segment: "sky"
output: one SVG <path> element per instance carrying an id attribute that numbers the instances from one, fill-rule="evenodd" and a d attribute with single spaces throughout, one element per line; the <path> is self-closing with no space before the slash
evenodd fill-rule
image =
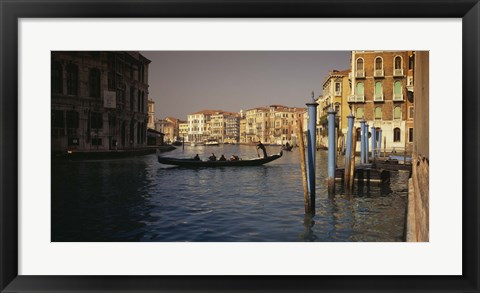
<path id="1" fill-rule="evenodd" d="M 313 90 L 316 98 L 322 94 L 322 84 L 329 71 L 350 69 L 350 51 L 142 51 L 142 55 L 151 60 L 149 67 L 149 98 L 155 100 L 155 119 L 163 119 L 167 117 L 174 117 L 183 120 L 187 120 L 187 115 L 205 109 L 223 110 L 232 112 L 276 104 L 294 107 L 306 107 L 306 103 L 311 102 L 311 94 Z"/>

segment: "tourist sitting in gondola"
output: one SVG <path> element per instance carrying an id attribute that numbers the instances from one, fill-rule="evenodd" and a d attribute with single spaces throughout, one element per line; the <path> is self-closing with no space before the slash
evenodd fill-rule
<path id="1" fill-rule="evenodd" d="M 219 157 L 219 161 L 226 161 L 226 159 L 224 155 L 222 154 L 220 158 Z"/>
<path id="2" fill-rule="evenodd" d="M 238 161 L 239 159 L 239 157 L 235 155 L 233 155 L 230 157 L 230 161 Z"/>
<path id="3" fill-rule="evenodd" d="M 216 161 L 216 157 L 213 152 L 212 154 L 209 158 L 209 161 Z"/>
<path id="4" fill-rule="evenodd" d="M 196 154 L 193 159 L 199 161 L 200 161 L 200 158 L 198 154 Z"/>

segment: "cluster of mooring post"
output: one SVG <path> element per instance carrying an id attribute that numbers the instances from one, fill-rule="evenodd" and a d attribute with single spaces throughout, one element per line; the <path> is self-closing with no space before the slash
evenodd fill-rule
<path id="1" fill-rule="evenodd" d="M 348 127 L 346 141 L 345 162 L 344 186 L 344 187 L 347 192 L 350 191 L 351 184 L 350 182 L 350 178 L 352 175 L 352 164 L 354 164 L 355 163 L 351 161 L 353 157 L 352 152 L 354 152 L 352 145 L 356 141 L 353 141 L 353 135 L 354 117 L 351 113 L 348 117 L 347 115 L 348 123 Z"/>
<path id="2" fill-rule="evenodd" d="M 318 105 L 315 101 L 311 103 L 307 103 L 308 115 L 307 145 L 307 165 L 308 185 L 308 189 L 310 196 L 310 202 L 312 213 L 314 212 L 315 206 L 315 185 L 316 153 L 316 114 Z M 312 99 L 314 99 L 313 92 L 312 94 Z"/>
<path id="3" fill-rule="evenodd" d="M 335 126 L 335 112 L 332 107 L 328 112 L 328 176 L 327 180 L 328 188 L 328 194 L 333 195 L 335 191 L 335 167 L 336 158 L 335 160 L 336 152 Z"/>

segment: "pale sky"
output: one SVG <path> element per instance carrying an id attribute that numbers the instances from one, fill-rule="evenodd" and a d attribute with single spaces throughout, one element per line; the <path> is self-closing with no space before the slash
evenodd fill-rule
<path id="1" fill-rule="evenodd" d="M 162 119 L 168 116 L 186 120 L 188 114 L 205 109 L 215 109 L 236 112 L 257 107 L 279 104 L 294 107 L 306 107 L 305 104 L 311 101 L 311 92 L 314 91 L 316 97 L 322 94 L 322 84 L 329 71 L 350 69 L 350 51 L 144 51 L 140 53 L 152 61 L 149 67 L 149 98 L 155 100 L 155 119 Z"/>

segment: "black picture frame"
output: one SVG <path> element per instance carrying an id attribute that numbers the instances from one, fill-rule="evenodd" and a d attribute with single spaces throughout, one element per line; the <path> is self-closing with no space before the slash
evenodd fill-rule
<path id="1" fill-rule="evenodd" d="M 0 0 L 1 24 L 1 71 L 0 86 L 1 90 L 0 177 L 1 234 L 0 247 L 0 292 L 80 292 L 84 291 L 107 292 L 121 291 L 142 292 L 185 292 L 189 291 L 218 292 L 265 292 L 269 291 L 318 292 L 479 292 L 479 189 L 478 185 L 479 149 L 479 53 L 480 6 L 477 0 L 418 0 L 414 1 L 384 0 L 327 0 L 297 1 L 291 0 L 279 1 L 259 0 L 245 1 L 231 0 L 219 1 L 215 0 L 141 1 L 128 0 L 118 1 L 61 1 L 51 0 L 27 1 Z M 462 45 L 463 60 L 462 113 L 463 210 L 463 276 L 457 276 L 18 276 L 18 205 L 17 201 L 18 185 L 18 46 L 18 18 L 67 18 L 97 17 L 106 18 L 129 17 L 251 17 L 394 17 L 463 18 Z M 445 119 L 448 124 L 448 114 Z"/>

